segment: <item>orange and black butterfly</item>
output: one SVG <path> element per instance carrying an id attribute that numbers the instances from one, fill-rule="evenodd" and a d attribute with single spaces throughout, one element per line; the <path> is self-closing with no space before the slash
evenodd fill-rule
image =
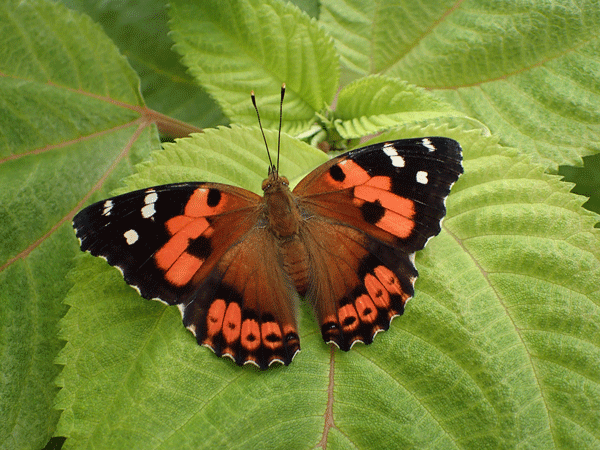
<path id="1" fill-rule="evenodd" d="M 331 160 L 312 171 L 291 192 L 287 180 L 272 162 L 262 186 L 263 197 L 238 187 L 210 182 L 189 182 L 164 185 L 132 192 L 93 204 L 78 213 L 72 221 L 83 250 L 103 258 L 121 270 L 126 282 L 137 289 L 143 297 L 179 306 L 185 326 L 196 336 L 197 342 L 210 348 L 218 355 L 231 357 L 239 366 L 250 362 L 264 370 L 275 362 L 288 365 L 300 348 L 295 307 L 297 294 L 304 296 L 313 307 L 325 341 L 347 351 L 357 342 L 370 344 L 377 332 L 388 329 L 392 318 L 403 313 L 405 304 L 413 295 L 417 271 L 414 264 L 414 254 L 439 232 L 450 188 L 463 171 L 461 148 L 456 141 L 440 136 L 385 142 L 353 150 Z"/>

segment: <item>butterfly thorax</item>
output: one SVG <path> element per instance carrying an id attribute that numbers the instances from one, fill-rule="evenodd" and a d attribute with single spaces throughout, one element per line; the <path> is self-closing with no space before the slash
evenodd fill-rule
<path id="1" fill-rule="evenodd" d="M 290 277 L 298 292 L 302 294 L 306 292 L 309 280 L 308 253 L 305 245 L 300 236 L 300 227 L 302 216 L 296 203 L 294 195 L 290 190 L 287 178 L 279 176 L 274 169 L 263 183 L 265 214 L 271 231 L 276 239 L 282 262 L 285 270 Z"/>
<path id="2" fill-rule="evenodd" d="M 301 216 L 292 194 L 289 188 L 289 180 L 285 177 L 279 176 L 275 170 L 270 173 L 269 178 L 264 180 L 262 186 L 264 193 L 265 214 L 268 220 L 270 230 L 278 238 L 283 239 L 290 238 L 298 233 Z"/>

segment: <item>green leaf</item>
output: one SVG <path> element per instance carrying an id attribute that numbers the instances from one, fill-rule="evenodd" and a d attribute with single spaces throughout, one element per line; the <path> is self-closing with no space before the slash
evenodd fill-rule
<path id="1" fill-rule="evenodd" d="M 316 21 L 310 18 L 295 7 L 278 1 L 239 0 L 194 2 L 179 0 L 171 2 L 172 36 L 176 43 L 175 48 L 182 56 L 182 60 L 199 83 L 212 95 L 232 121 L 244 124 L 256 124 L 256 115 L 249 100 L 250 90 L 256 91 L 264 126 L 276 129 L 279 121 L 279 87 L 283 82 L 287 85 L 286 100 L 284 106 L 285 130 L 295 134 L 308 128 L 318 112 L 331 103 L 338 85 L 339 63 L 331 40 L 317 25 Z"/>
<path id="2" fill-rule="evenodd" d="M 400 124 L 421 123 L 438 119 L 456 117 L 465 118 L 464 114 L 454 110 L 447 104 L 438 100 L 424 90 L 397 79 L 380 76 L 368 76 L 355 81 L 346 86 L 339 92 L 335 114 L 335 128 L 342 138 L 352 139 L 394 128 Z"/>
<path id="3" fill-rule="evenodd" d="M 262 195 L 261 183 L 267 177 L 269 162 L 262 134 L 258 128 L 247 128 L 234 125 L 230 128 L 207 129 L 201 134 L 194 134 L 189 138 L 176 140 L 176 144 L 164 143 L 164 150 L 153 154 L 151 160 L 139 165 L 137 173 L 127 179 L 127 185 L 116 192 L 127 192 L 145 187 L 178 182 L 182 180 L 209 180 L 222 183 L 237 185 L 256 193 Z M 293 186 L 308 169 L 329 160 L 323 152 L 282 134 L 281 138 L 280 171 L 286 174 Z M 265 133 L 272 158 L 276 158 L 277 140 L 277 133 L 266 129 Z"/>
<path id="4" fill-rule="evenodd" d="M 159 144 L 151 113 L 142 105 L 137 76 L 97 24 L 60 6 L 37 0 L 13 1 L 0 6 L 0 193 L 0 347 L 3 365 L 0 386 L 0 448 L 41 448 L 52 434 L 66 436 L 65 447 L 138 448 L 274 448 L 336 447 L 371 448 L 423 447 L 440 448 L 598 448 L 600 439 L 599 309 L 600 257 L 596 215 L 583 211 L 581 198 L 567 192 L 571 186 L 543 173 L 546 164 L 537 165 L 521 155 L 530 148 L 507 149 L 497 144 L 505 136 L 483 137 L 478 132 L 404 122 L 401 130 L 379 136 L 378 140 L 438 134 L 459 139 L 465 150 L 465 174 L 453 188 L 443 229 L 415 259 L 421 274 L 405 314 L 370 346 L 357 345 L 347 354 L 326 347 L 309 309 L 301 301 L 299 325 L 303 349 L 291 365 L 259 372 L 250 367 L 240 368 L 200 346 L 182 325 L 177 309 L 141 299 L 105 261 L 79 253 L 69 220 L 85 203 L 107 197 L 109 193 L 165 182 L 203 179 L 233 183 L 258 191 L 267 166 L 264 148 L 256 128 L 221 129 L 180 141 L 140 165 L 123 188 L 122 179 Z M 271 82 L 256 93 L 270 104 L 267 123 L 275 124 L 281 81 L 298 97 L 287 111 L 299 130 L 315 116 L 328 118 L 349 110 L 346 120 L 377 114 L 368 97 L 344 99 L 333 114 L 323 110 L 338 85 L 337 57 L 326 34 L 294 8 L 273 3 L 216 3 L 213 15 L 259 11 L 236 19 L 255 27 L 243 31 L 263 43 L 264 59 L 226 57 L 228 64 L 211 74 L 223 92 L 241 94 L 241 80 L 253 89 L 253 77 L 262 66 Z M 470 20 L 480 25 L 481 46 L 488 46 L 497 16 L 498 30 L 506 30 L 506 20 L 542 25 L 546 17 L 554 24 L 558 50 L 564 51 L 564 41 L 581 39 L 598 21 L 586 2 L 576 4 L 584 13 L 573 14 L 571 3 L 554 2 L 548 15 L 538 13 L 551 4 L 543 0 L 515 13 L 516 3 L 459 3 L 441 9 L 432 3 L 399 9 L 415 14 L 415 21 L 393 14 L 396 3 L 368 3 L 384 13 L 365 23 L 379 37 L 371 46 L 379 55 L 364 51 L 378 66 L 398 67 L 396 16 L 407 23 L 402 35 L 437 36 L 449 21 L 471 10 Z M 562 156 L 566 144 L 593 139 L 597 76 L 595 37 L 554 58 L 582 91 L 590 91 L 586 100 L 551 76 L 535 78 L 526 87 L 566 117 L 562 125 L 551 113 L 545 120 L 515 115 L 519 124 L 538 123 L 529 135 L 536 139 L 549 129 L 554 130 L 545 142 L 560 142 L 554 153 Z M 432 52 L 417 55 L 428 65 L 406 79 L 442 97 L 441 91 L 462 93 L 481 86 L 431 85 L 425 75 L 430 72 L 442 77 L 478 76 L 478 58 L 461 73 L 446 70 L 466 52 L 450 38 L 463 32 L 460 24 L 443 33 L 438 48 L 461 49 L 442 57 Z M 284 136 L 282 171 L 295 179 L 324 160 L 324 155 Z M 292 48 L 313 51 L 276 54 L 285 42 L 274 23 L 284 23 L 285 35 L 311 36 Z M 543 59 L 538 65 L 488 81 L 502 95 L 501 85 L 548 67 Z M 391 83 L 413 93 L 401 102 L 427 112 L 426 95 L 396 79 Z M 62 409 L 59 428 L 55 433 L 59 410 L 51 408 L 56 392 L 54 359 L 64 341 L 57 407 Z M 524 61 L 538 50 L 547 57 L 546 34 L 524 33 L 530 43 Z M 229 45 L 222 27 L 200 29 L 209 43 Z M 299 78 L 306 91 L 277 79 L 282 67 Z M 364 87 L 382 109 L 387 106 L 369 80 Z M 506 96 L 507 110 L 527 107 L 517 96 Z M 229 64 L 250 59 L 253 64 L 233 73 Z M 70 309 L 57 334 L 67 292 Z M 193 40 L 198 30 L 190 23 L 183 37 Z M 490 72 L 506 70 L 497 60 L 489 61 Z M 180 3 L 174 8 L 173 25 L 179 24 Z M 501 5 L 507 14 L 483 14 Z M 479 50 L 476 32 L 468 46 Z M 271 149 L 275 149 L 275 134 L 267 133 Z M 571 117 L 579 117 L 573 132 L 569 130 Z M 580 26 L 562 17 L 581 17 Z M 456 101 L 453 108 L 477 108 Z M 585 64 L 573 57 L 587 52 Z M 322 104 L 307 102 L 320 96 Z"/>
<path id="5" fill-rule="evenodd" d="M 302 301 L 299 327 L 302 350 L 289 367 L 277 367 L 261 372 L 251 367 L 238 367 L 197 344 L 175 308 L 143 300 L 104 261 L 88 256 L 79 258 L 67 302 L 72 306 L 63 322 L 63 338 L 69 342 L 60 359 L 65 364 L 57 406 L 64 410 L 58 431 L 68 437 L 65 448 L 111 443 L 111 448 L 181 447 L 230 448 L 302 448 L 326 445 L 359 448 L 508 448 L 536 446 L 544 448 L 594 448 L 600 441 L 600 373 L 596 362 L 600 356 L 600 260 L 599 231 L 592 228 L 599 217 L 581 209 L 582 198 L 569 193 L 566 185 L 479 132 L 433 127 L 405 129 L 401 136 L 444 135 L 460 140 L 465 150 L 465 171 L 448 199 L 443 231 L 415 259 L 420 272 L 415 295 L 403 316 L 369 346 L 356 345 L 350 352 L 331 351 L 322 341 L 317 324 Z M 267 164 L 257 129 L 221 129 L 176 142 L 139 167 L 139 173 L 128 179 L 127 190 L 194 176 L 229 182 L 257 190 Z M 282 136 L 282 173 L 297 177 L 325 158 L 312 148 Z M 276 133 L 268 132 L 269 146 L 275 146 Z M 402 137 L 390 132 L 379 137 L 386 140 Z"/>
<path id="6" fill-rule="evenodd" d="M 72 258 L 78 249 L 69 223 L 73 215 L 96 190 L 98 195 L 107 195 L 103 189 L 130 171 L 130 165 L 136 163 L 158 143 L 155 131 L 140 121 L 141 100 L 136 75 L 97 25 L 87 18 L 69 11 L 62 5 L 36 1 L 25 2 L 7 1 L 0 6 L 0 125 L 0 287 L 0 351 L 2 355 L 2 378 L 0 382 L 0 448 L 42 448 L 53 434 L 59 413 L 51 407 L 58 388 L 53 383 L 60 369 L 53 362 L 63 343 L 57 338 L 58 322 L 66 310 L 62 300 L 71 283 L 64 278 L 72 266 Z"/>
<path id="7" fill-rule="evenodd" d="M 561 166 L 557 174 L 563 175 L 565 180 L 576 183 L 576 185 L 572 192 L 589 197 L 589 199 L 584 205 L 584 207 L 599 214 L 600 212 L 600 154 L 595 155 L 584 158 L 584 167 Z"/>
<path id="8" fill-rule="evenodd" d="M 61 0 L 70 7 L 86 13 L 101 25 L 106 33 L 115 43 L 128 60 L 141 79 L 141 91 L 147 105 L 152 109 L 199 127 L 215 126 L 226 123 L 227 120 L 212 99 L 196 84 L 194 79 L 186 73 L 186 69 L 179 61 L 178 55 L 171 50 L 173 42 L 168 36 L 168 23 L 167 6 L 165 0 L 156 0 L 140 2 L 100 2 L 93 0 Z"/>
<path id="9" fill-rule="evenodd" d="M 600 151 L 600 84 L 599 41 L 600 11 L 596 0 L 587 0 L 576 2 L 542 0 L 525 4 L 517 2 L 461 2 L 449 1 L 421 2 L 406 0 L 367 2 L 360 0 L 323 0 L 320 19 L 323 26 L 336 40 L 336 48 L 341 55 L 345 80 L 361 75 L 378 73 L 400 78 L 427 89 L 466 114 L 482 122 L 505 143 L 528 153 L 541 163 L 555 170 L 558 165 L 570 164 L 581 165 L 581 157 Z"/>

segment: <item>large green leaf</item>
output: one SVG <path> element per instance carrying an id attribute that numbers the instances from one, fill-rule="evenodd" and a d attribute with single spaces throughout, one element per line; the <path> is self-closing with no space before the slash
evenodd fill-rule
<path id="1" fill-rule="evenodd" d="M 101 196 L 138 161 L 158 144 L 156 132 L 140 119 L 142 103 L 135 74 L 98 26 L 89 19 L 68 11 L 65 7 L 38 1 L 23 2 L 9 1 L 0 5 L 0 121 L 0 287 L 0 348 L 2 367 L 0 386 L 0 448 L 42 448 L 53 433 L 59 412 L 51 408 L 57 389 L 53 381 L 60 369 L 53 362 L 62 344 L 57 337 L 58 321 L 67 311 L 61 300 L 71 284 L 65 278 L 77 249 L 70 224 L 73 215 L 96 190 Z"/>
<path id="2" fill-rule="evenodd" d="M 308 128 L 317 112 L 322 110 L 332 102 L 338 85 L 339 62 L 334 50 L 332 40 L 318 27 L 316 22 L 292 5 L 285 5 L 280 1 L 238 0 L 193 2 L 182 0 L 171 1 L 172 36 L 176 43 L 175 49 L 182 54 L 182 60 L 196 78 L 217 101 L 232 121 L 244 124 L 254 124 L 256 115 L 248 98 L 251 90 L 255 91 L 260 100 L 262 117 L 266 126 L 276 128 L 279 118 L 279 94 L 273 87 L 286 83 L 287 90 L 284 114 L 287 132 L 296 133 Z"/>
<path id="3" fill-rule="evenodd" d="M 151 108 L 164 114 L 200 127 L 214 126 L 226 123 L 226 119 L 218 107 L 192 78 L 180 62 L 177 54 L 171 51 L 173 42 L 168 36 L 167 2 L 163 0 L 155 0 L 140 2 L 100 2 L 93 0 L 61 0 L 70 7 L 86 13 L 101 25 L 107 34 L 117 45 L 139 75 L 141 82 L 141 90 L 146 104 Z"/>
<path id="4" fill-rule="evenodd" d="M 149 447 L 306 448 L 322 443 L 347 448 L 514 448 L 518 446 L 550 448 L 592 448 L 600 443 L 600 374 L 596 362 L 600 354 L 600 251 L 594 215 L 581 209 L 582 198 L 568 193 L 568 186 L 480 133 L 430 127 L 403 131 L 402 135 L 445 135 L 459 140 L 465 148 L 465 172 L 448 199 L 448 214 L 441 233 L 415 259 L 420 272 L 415 295 L 403 316 L 369 346 L 356 346 L 348 353 L 332 351 L 322 342 L 318 326 L 304 303 L 301 308 L 300 331 L 302 350 L 291 365 L 261 372 L 251 367 L 240 367 L 196 345 L 194 337 L 182 325 L 178 309 L 141 299 L 106 262 L 89 256 L 79 258 L 67 302 L 72 306 L 63 322 L 63 338 L 69 342 L 60 359 L 64 363 L 58 405 L 63 411 L 58 432 L 67 436 L 66 447 L 95 446 L 117 448 L 145 448 Z M 139 173 L 128 179 L 126 190 L 192 177 L 228 182 L 257 190 L 268 164 L 258 129 L 223 129 L 181 140 L 139 167 Z M 282 172 L 296 178 L 324 158 L 312 148 L 283 136 Z M 271 148 L 276 144 L 276 133 L 268 133 Z M 381 139 L 399 138 L 390 132 Z"/>
<path id="5" fill-rule="evenodd" d="M 484 123 L 506 143 L 532 155 L 541 163 L 555 170 L 561 164 L 581 165 L 581 157 L 599 152 L 600 135 L 600 75 L 599 51 L 600 9 L 596 0 L 566 1 L 539 0 L 526 2 L 492 1 L 459 2 L 447 0 L 421 2 L 413 0 L 322 0 L 320 22 L 336 41 L 336 49 L 340 51 L 345 81 L 361 75 L 377 73 L 397 77 L 430 90 L 435 95 L 449 102 L 456 108 Z"/>

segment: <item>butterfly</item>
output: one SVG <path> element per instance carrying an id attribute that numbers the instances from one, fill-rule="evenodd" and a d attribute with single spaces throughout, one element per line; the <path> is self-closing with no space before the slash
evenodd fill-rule
<path id="1" fill-rule="evenodd" d="M 414 295 L 414 283 L 418 275 L 414 262 L 415 252 L 423 248 L 429 239 L 439 233 L 449 190 L 463 171 L 461 146 L 455 141 L 441 136 L 383 142 L 353 150 L 329 160 L 306 175 L 292 191 L 287 178 L 279 174 L 278 166 L 270 162 L 267 178 L 262 182 L 263 197 L 239 187 L 211 182 L 183 182 L 138 190 L 92 204 L 75 215 L 73 225 L 82 250 L 104 259 L 121 270 L 125 280 L 143 297 L 179 306 L 185 326 L 195 335 L 198 344 L 211 348 L 217 355 L 230 357 L 237 365 L 253 364 L 264 370 L 276 362 L 288 365 L 300 349 L 296 312 L 297 295 L 304 296 L 313 307 L 324 341 L 347 351 L 358 341 L 369 345 L 377 333 L 388 329 L 393 318 L 403 313 L 406 302 Z"/>

